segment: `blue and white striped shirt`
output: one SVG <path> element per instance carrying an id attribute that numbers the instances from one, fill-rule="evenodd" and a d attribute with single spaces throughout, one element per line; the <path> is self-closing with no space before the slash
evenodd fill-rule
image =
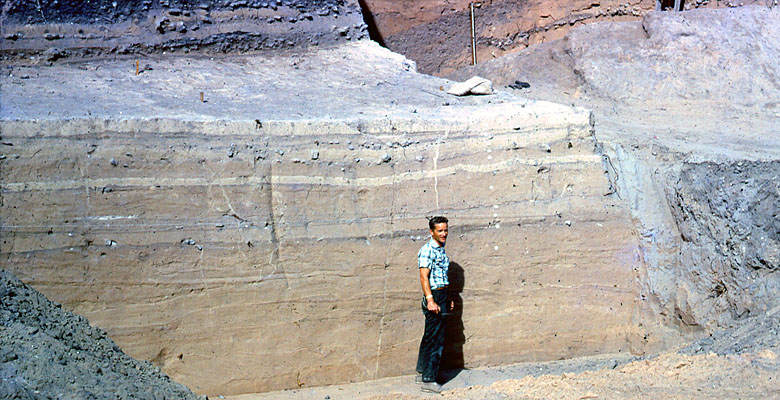
<path id="1" fill-rule="evenodd" d="M 448 277 L 449 259 L 445 252 L 444 247 L 439 245 L 432 237 L 426 244 L 422 246 L 417 255 L 419 268 L 427 268 L 430 270 L 429 281 L 432 291 L 449 285 Z"/>

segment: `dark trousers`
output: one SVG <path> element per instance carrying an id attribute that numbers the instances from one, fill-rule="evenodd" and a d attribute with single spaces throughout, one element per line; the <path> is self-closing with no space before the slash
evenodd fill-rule
<path id="1" fill-rule="evenodd" d="M 422 374 L 422 380 L 425 382 L 432 382 L 436 381 L 439 370 L 439 366 L 444 345 L 445 331 L 445 316 L 442 314 L 448 312 L 448 294 L 446 290 L 432 290 L 434 302 L 440 306 L 440 313 L 436 314 L 427 310 L 427 301 L 423 297 L 422 306 L 422 310 L 425 317 L 425 330 L 420 344 L 416 371 Z"/>

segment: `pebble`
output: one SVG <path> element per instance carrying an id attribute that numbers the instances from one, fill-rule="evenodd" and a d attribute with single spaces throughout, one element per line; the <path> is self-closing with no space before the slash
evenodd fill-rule
<path id="1" fill-rule="evenodd" d="M 47 61 L 55 61 L 66 56 L 66 52 L 58 48 L 54 47 L 50 48 L 43 53 Z"/>

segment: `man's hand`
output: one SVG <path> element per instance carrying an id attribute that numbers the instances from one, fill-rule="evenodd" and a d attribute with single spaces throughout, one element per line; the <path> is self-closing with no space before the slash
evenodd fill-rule
<path id="1" fill-rule="evenodd" d="M 440 308 L 438 304 L 431 298 L 427 300 L 427 307 L 428 311 L 435 313 L 433 314 L 437 314 L 440 312 Z"/>
<path id="2" fill-rule="evenodd" d="M 450 298 L 449 309 L 450 312 L 454 310 L 455 308 L 455 303 L 453 299 L 451 299 Z"/>

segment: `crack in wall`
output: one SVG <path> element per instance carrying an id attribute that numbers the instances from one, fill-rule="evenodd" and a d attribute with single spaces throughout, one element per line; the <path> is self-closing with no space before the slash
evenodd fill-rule
<path id="1" fill-rule="evenodd" d="M 199 252 L 199 257 L 194 266 L 199 271 L 201 278 L 201 282 L 204 288 L 204 292 L 206 296 L 209 307 L 209 311 L 212 317 L 207 320 L 211 321 L 211 325 L 214 326 L 214 322 L 217 320 L 214 314 L 214 305 L 210 296 L 210 289 L 207 282 L 203 269 L 201 265 L 203 258 L 203 252 L 201 249 Z"/>
<path id="2" fill-rule="evenodd" d="M 385 273 L 383 285 L 382 312 L 379 322 L 379 329 L 374 379 L 379 379 L 379 367 L 381 352 L 382 341 L 387 299 L 387 285 L 389 278 L 389 262 L 394 235 L 393 225 L 394 221 L 394 214 L 396 195 L 395 185 L 394 183 L 391 192 L 392 193 L 389 219 L 390 225 L 390 237 L 386 252 L 384 265 Z M 395 178 L 395 170 L 394 166 L 391 166 L 392 174 Z"/>
<path id="3" fill-rule="evenodd" d="M 433 160 L 433 168 L 434 188 L 436 204 L 436 213 L 438 214 L 440 210 L 439 196 L 438 187 L 438 161 L 440 154 L 440 145 L 442 142 L 442 137 L 440 135 L 437 139 L 435 150 L 435 154 Z M 445 129 L 444 138 L 445 140 L 449 134 L 449 129 Z"/>
<path id="4" fill-rule="evenodd" d="M 267 198 L 268 218 L 265 226 L 270 230 L 270 238 L 272 249 L 269 260 L 269 264 L 273 266 L 273 273 L 277 272 L 282 275 L 284 280 L 286 289 L 290 290 L 290 284 L 283 266 L 279 259 L 279 240 L 276 226 L 277 222 L 275 216 L 273 200 L 274 192 L 274 186 L 273 179 L 268 179 L 268 194 Z M 270 165 L 269 170 L 269 177 L 273 177 L 273 165 Z"/>

